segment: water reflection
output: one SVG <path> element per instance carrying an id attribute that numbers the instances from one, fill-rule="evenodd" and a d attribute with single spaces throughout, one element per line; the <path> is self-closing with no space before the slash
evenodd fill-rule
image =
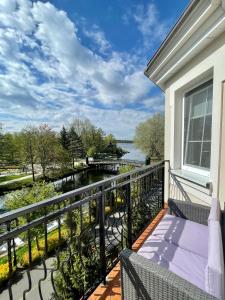
<path id="1" fill-rule="evenodd" d="M 118 147 L 119 146 L 125 150 L 129 151 L 130 152 L 126 154 L 121 158 L 123 159 L 136 160 L 141 161 L 145 161 L 145 155 L 141 150 L 137 149 L 133 143 L 118 143 Z"/>

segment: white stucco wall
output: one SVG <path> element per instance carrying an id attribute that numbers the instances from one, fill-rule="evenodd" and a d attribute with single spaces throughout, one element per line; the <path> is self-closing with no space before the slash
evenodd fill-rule
<path id="1" fill-rule="evenodd" d="M 165 106 L 165 118 L 166 122 L 165 131 L 165 159 L 170 160 L 172 170 L 181 168 L 181 150 L 182 144 L 181 140 L 182 112 L 182 101 L 184 93 L 199 85 L 208 79 L 213 78 L 213 96 L 212 119 L 212 134 L 210 179 L 213 185 L 213 196 L 220 197 L 220 203 L 225 202 L 225 187 L 223 187 L 223 194 L 222 192 L 221 185 L 225 186 L 225 163 L 224 165 L 225 155 L 225 141 L 223 141 L 224 144 L 222 148 L 221 131 L 222 94 L 222 83 L 225 79 L 225 33 L 223 33 L 198 55 L 187 64 L 166 83 L 166 88 L 165 93 L 166 97 Z M 183 180 L 182 183 L 183 188 L 187 191 L 192 201 L 205 204 L 206 203 L 210 204 L 211 198 L 209 190 L 199 187 L 199 186 Z M 224 158 L 221 164 L 220 157 Z M 168 195 L 168 191 L 166 191 L 164 195 Z M 219 176 L 219 174 L 224 174 L 223 176 Z M 224 129 L 223 135 L 225 135 L 225 131 Z"/>

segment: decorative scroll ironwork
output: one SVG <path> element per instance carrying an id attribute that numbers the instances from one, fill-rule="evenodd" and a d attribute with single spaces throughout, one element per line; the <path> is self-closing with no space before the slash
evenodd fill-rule
<path id="1" fill-rule="evenodd" d="M 36 291 L 36 298 L 69 299 L 86 299 L 97 285 L 101 282 L 107 283 L 107 274 L 117 262 L 120 251 L 125 247 L 130 247 L 144 229 L 162 208 L 164 204 L 164 162 L 152 166 L 148 166 L 98 182 L 32 205 L 6 213 L 0 216 L 0 225 L 3 232 L 0 236 L 0 244 L 7 244 L 7 252 L 4 258 L 8 265 L 8 280 L 2 283 L 2 299 L 32 299 Z M 18 237 L 25 243 L 19 247 L 15 242 Z"/>

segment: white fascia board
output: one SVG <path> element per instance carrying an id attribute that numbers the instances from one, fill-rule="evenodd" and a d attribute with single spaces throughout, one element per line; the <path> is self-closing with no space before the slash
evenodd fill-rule
<path id="1" fill-rule="evenodd" d="M 160 70 L 168 63 L 172 56 L 174 56 L 185 43 L 198 29 L 213 13 L 221 4 L 221 1 L 223 1 L 224 2 L 224 6 L 225 8 L 225 0 L 215 0 L 211 0 L 210 4 L 194 23 L 191 26 L 188 30 L 179 41 L 172 49 L 162 61 L 158 64 L 156 69 L 155 69 L 148 75 L 149 79 L 156 83 L 158 85 L 162 88 L 161 84 L 159 84 L 161 81 L 165 76 L 163 76 L 158 80 L 156 80 L 156 79 L 160 73 Z"/>
<path id="2" fill-rule="evenodd" d="M 188 39 L 199 27 L 210 15 L 213 9 L 214 12 L 215 8 L 211 3 L 204 12 L 193 24 L 189 29 L 167 55 L 158 66 L 151 74 L 151 79 L 155 74 L 155 73 L 159 71 L 165 64 L 170 58 L 173 55 L 177 52 L 180 48 Z"/>
<path id="3" fill-rule="evenodd" d="M 210 35 L 213 35 L 213 39 L 221 33 L 220 28 L 223 28 L 225 31 L 225 15 L 223 15 L 210 30 L 208 30 L 204 36 L 197 42 L 175 63 L 156 83 L 157 85 L 161 85 L 161 83 L 164 79 L 164 82 L 168 77 L 168 75 L 175 72 L 176 70 L 180 65 L 183 62 L 190 56 L 195 52 L 196 53 L 202 48 L 200 47 L 206 44 L 206 43 L 209 44 L 210 42 Z"/>

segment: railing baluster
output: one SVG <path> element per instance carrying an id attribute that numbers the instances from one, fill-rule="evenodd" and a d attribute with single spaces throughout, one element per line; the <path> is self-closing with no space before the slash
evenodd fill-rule
<path id="1" fill-rule="evenodd" d="M 130 183 L 129 183 L 126 188 L 126 195 L 127 211 L 127 221 L 128 243 L 128 248 L 132 249 L 132 209 L 131 192 L 131 188 Z M 131 179 L 130 175 L 129 174 L 129 179 Z"/>
<path id="2" fill-rule="evenodd" d="M 7 241 L 8 255 L 8 263 L 9 275 L 9 279 L 12 275 L 13 270 L 12 263 L 12 259 L 11 244 L 12 239 L 8 239 Z M 9 231 L 10 233 L 11 227 L 11 223 L 10 221 L 6 223 L 8 233 Z"/>
<path id="3" fill-rule="evenodd" d="M 58 233 L 59 247 L 61 243 L 61 218 L 59 215 L 58 220 Z M 57 204 L 58 210 L 60 209 L 60 203 Z"/>
<path id="4" fill-rule="evenodd" d="M 44 225 L 44 235 L 45 245 L 45 249 L 44 253 L 45 257 L 47 257 L 48 251 L 48 238 L 47 223 L 47 218 L 45 218 Z M 47 211 L 45 207 L 44 209 L 44 212 L 45 216 L 47 215 Z"/>
<path id="5" fill-rule="evenodd" d="M 165 189 L 164 191 L 165 183 L 164 181 L 165 177 L 165 163 L 163 163 L 162 172 L 161 176 L 162 176 L 161 182 L 162 196 L 162 208 L 164 208 L 165 198 Z"/>
<path id="6" fill-rule="evenodd" d="M 100 189 L 101 193 L 102 193 L 100 198 L 99 199 L 99 204 L 98 208 L 99 212 L 99 228 L 100 246 L 100 258 L 101 272 L 101 276 L 104 284 L 106 284 L 106 256 L 105 237 L 105 197 L 104 186 L 101 186 Z"/>

